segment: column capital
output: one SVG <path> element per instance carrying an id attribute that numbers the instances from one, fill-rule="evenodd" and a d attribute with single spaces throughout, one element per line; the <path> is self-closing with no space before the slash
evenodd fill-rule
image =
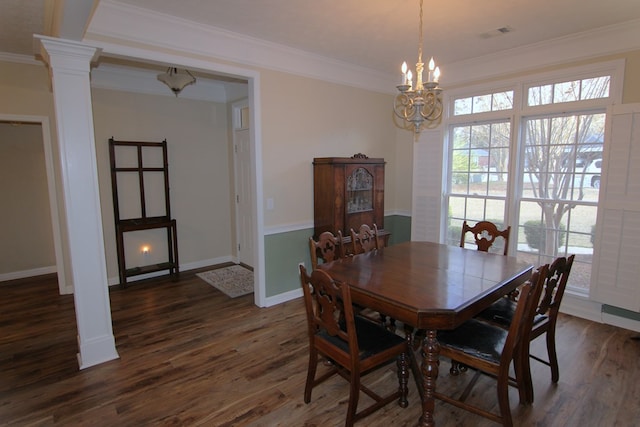
<path id="1" fill-rule="evenodd" d="M 39 40 L 40 52 L 43 59 L 50 68 L 65 68 L 70 70 L 90 72 L 90 63 L 97 61 L 103 49 L 84 44 L 80 42 L 38 35 L 34 35 L 34 39 Z"/>

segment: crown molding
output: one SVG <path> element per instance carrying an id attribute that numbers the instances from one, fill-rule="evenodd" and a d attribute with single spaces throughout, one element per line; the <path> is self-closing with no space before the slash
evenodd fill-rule
<path id="1" fill-rule="evenodd" d="M 567 36 L 503 51 L 493 54 L 447 64 L 441 66 L 443 78 L 441 79 L 444 87 L 472 82 L 545 67 L 563 64 L 640 49 L 640 19 L 621 24 L 603 27 Z"/>
<path id="2" fill-rule="evenodd" d="M 30 65 L 37 65 L 41 66 L 45 64 L 33 56 L 30 56 L 5 52 L 0 52 L 0 61 L 6 62 L 19 63 Z"/>

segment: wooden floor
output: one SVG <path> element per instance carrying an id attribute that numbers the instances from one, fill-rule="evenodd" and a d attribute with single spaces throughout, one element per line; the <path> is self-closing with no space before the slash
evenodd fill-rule
<path id="1" fill-rule="evenodd" d="M 338 377 L 314 389 L 311 404 L 304 404 L 302 396 L 308 355 L 303 301 L 297 300 L 262 310 L 253 304 L 253 295 L 231 299 L 187 271 L 177 283 L 162 279 L 110 291 L 114 333 L 120 358 L 79 372 L 76 358 L 77 348 L 73 296 L 59 296 L 55 278 L 47 277 L 0 283 L 0 425 L 21 426 L 157 426 L 343 426 L 348 389 L 345 381 Z M 515 426 L 635 426 L 640 424 L 640 344 L 634 332 L 563 315 L 559 323 L 560 383 L 552 385 L 548 367 L 532 361 L 536 402 L 531 406 L 518 406 L 517 392 L 512 390 L 512 410 Z M 414 383 L 410 384 L 410 406 L 404 410 L 393 404 L 357 424 L 364 426 L 415 426 L 421 411 Z M 493 426 L 497 424 L 437 401 L 436 418 L 437 426 Z M 480 381 L 472 398 L 494 408 L 496 400 L 492 379 Z M 448 374 L 449 362 L 442 360 L 438 388 L 446 391 L 471 374 L 452 379 Z M 391 364 L 379 379 L 371 377 L 377 387 L 395 387 L 395 375 Z M 545 351 L 543 340 L 534 343 L 533 352 Z"/>

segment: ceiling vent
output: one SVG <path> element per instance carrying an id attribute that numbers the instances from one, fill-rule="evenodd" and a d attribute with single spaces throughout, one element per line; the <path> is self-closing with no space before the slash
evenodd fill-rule
<path id="1" fill-rule="evenodd" d="M 508 26 L 503 26 L 503 27 L 483 33 L 482 33 L 478 36 L 483 39 L 487 39 L 503 35 L 511 32 L 515 30 L 512 27 Z"/>

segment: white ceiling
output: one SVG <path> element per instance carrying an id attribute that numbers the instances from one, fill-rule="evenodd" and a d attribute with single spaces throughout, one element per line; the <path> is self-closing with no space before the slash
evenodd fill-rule
<path id="1" fill-rule="evenodd" d="M 302 50 L 333 59 L 362 66 L 388 74 L 395 73 L 403 59 L 412 64 L 417 60 L 419 0 L 124 0 L 102 0 L 97 2 L 97 11 L 105 3 L 117 3 L 171 16 L 175 18 L 209 26 Z M 424 60 L 433 55 L 440 64 L 452 63 L 608 26 L 634 22 L 640 25 L 640 0 L 471 0 L 431 1 L 424 4 Z M 33 56 L 33 33 L 51 35 L 51 4 L 62 0 L 0 0 L 0 52 Z M 500 28 L 509 28 L 511 32 L 501 33 Z"/>
<path id="2" fill-rule="evenodd" d="M 120 0 L 120 2 L 296 48 L 388 73 L 394 73 L 404 59 L 412 65 L 417 60 L 419 0 L 180 0 Z M 450 63 L 534 43 L 640 18 L 640 0 L 463 0 L 445 1 L 424 0 L 424 56 L 433 56 L 441 63 Z M 496 31 L 505 27 L 513 28 L 512 32 L 503 34 Z"/>

